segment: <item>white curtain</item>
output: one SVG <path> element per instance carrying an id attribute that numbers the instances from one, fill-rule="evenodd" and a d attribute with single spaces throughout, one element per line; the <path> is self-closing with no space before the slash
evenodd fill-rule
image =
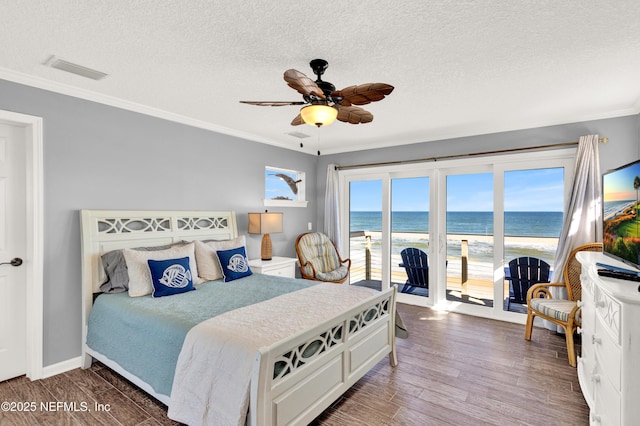
<path id="1" fill-rule="evenodd" d="M 571 190 L 569 202 L 565 211 L 563 227 L 560 236 L 554 264 L 554 282 L 563 282 L 563 274 L 564 266 L 571 251 L 578 246 L 591 242 L 602 241 L 602 233 L 601 200 L 602 194 L 598 144 L 599 135 L 588 135 L 580 137 L 574 170 L 574 180 Z"/>
<path id="2" fill-rule="evenodd" d="M 340 222 L 339 195 L 339 179 L 335 164 L 328 164 L 327 169 L 326 189 L 325 198 L 324 221 L 324 232 L 336 245 L 340 252 L 341 245 Z"/>
<path id="3" fill-rule="evenodd" d="M 581 245 L 602 240 L 602 233 L 601 200 L 602 194 L 598 144 L 599 140 L 599 135 L 589 135 L 580 137 L 576 157 L 574 169 L 574 178 L 570 194 L 570 198 L 564 213 L 564 221 L 557 248 L 554 264 L 553 282 L 564 282 L 563 270 L 570 252 L 575 248 Z M 552 294 L 554 298 L 566 298 L 566 290 L 562 288 L 552 287 Z M 546 328 L 562 332 L 562 328 L 545 321 Z"/>

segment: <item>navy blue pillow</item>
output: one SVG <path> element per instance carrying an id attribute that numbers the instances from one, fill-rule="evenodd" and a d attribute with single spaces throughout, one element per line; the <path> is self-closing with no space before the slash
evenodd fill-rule
<path id="1" fill-rule="evenodd" d="M 152 280 L 154 290 L 152 294 L 153 297 L 162 297 L 187 292 L 195 289 L 193 283 L 193 279 L 189 265 L 189 256 L 184 258 L 161 260 L 154 260 L 150 259 L 147 261 L 150 269 Z"/>
<path id="2" fill-rule="evenodd" d="M 237 248 L 226 250 L 218 250 L 216 251 L 220 264 L 221 269 L 224 276 L 224 281 L 229 282 L 247 276 L 252 275 L 246 255 L 245 247 L 242 246 Z"/>

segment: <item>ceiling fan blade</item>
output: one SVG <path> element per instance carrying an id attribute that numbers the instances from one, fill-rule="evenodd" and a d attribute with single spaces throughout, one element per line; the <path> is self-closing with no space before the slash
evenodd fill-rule
<path id="1" fill-rule="evenodd" d="M 394 90 L 394 87 L 388 84 L 382 83 L 370 83 L 366 84 L 350 86 L 332 93 L 332 96 L 342 97 L 343 99 L 341 104 L 345 106 L 356 105 L 365 105 L 373 102 L 382 100 Z"/>
<path id="2" fill-rule="evenodd" d="M 296 126 L 298 125 L 305 124 L 304 120 L 302 119 L 301 114 L 298 114 L 293 120 L 291 123 L 292 126 Z"/>
<path id="3" fill-rule="evenodd" d="M 306 103 L 302 101 L 294 101 L 290 102 L 282 101 L 240 101 L 238 102 L 251 105 L 264 106 L 282 106 L 299 105 L 303 105 Z"/>
<path id="4" fill-rule="evenodd" d="M 303 95 L 314 95 L 324 100 L 325 95 L 315 82 L 308 77 L 304 74 L 294 69 L 290 69 L 284 72 L 284 79 L 288 84 L 289 86 Z"/>
<path id="5" fill-rule="evenodd" d="M 347 106 L 339 105 L 338 110 L 337 120 L 354 124 L 362 124 L 371 122 L 373 119 L 373 115 L 369 112 L 359 107 L 355 106 Z"/>

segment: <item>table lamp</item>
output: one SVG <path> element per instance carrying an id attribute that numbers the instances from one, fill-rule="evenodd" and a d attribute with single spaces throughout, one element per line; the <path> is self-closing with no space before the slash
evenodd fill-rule
<path id="1" fill-rule="evenodd" d="M 270 236 L 270 233 L 283 232 L 283 213 L 279 212 L 269 212 L 265 211 L 264 213 L 248 213 L 249 220 L 248 231 L 249 234 L 263 234 L 261 249 L 261 258 L 264 262 L 272 259 L 272 244 Z"/>

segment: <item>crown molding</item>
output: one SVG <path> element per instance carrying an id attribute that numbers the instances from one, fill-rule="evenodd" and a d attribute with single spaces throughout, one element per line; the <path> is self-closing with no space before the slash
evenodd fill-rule
<path id="1" fill-rule="evenodd" d="M 122 109 L 202 129 L 255 142 L 267 144 L 291 150 L 291 146 L 269 139 L 260 137 L 250 133 L 228 128 L 211 123 L 134 102 L 65 84 L 0 67 L 0 79 L 52 92 Z"/>

